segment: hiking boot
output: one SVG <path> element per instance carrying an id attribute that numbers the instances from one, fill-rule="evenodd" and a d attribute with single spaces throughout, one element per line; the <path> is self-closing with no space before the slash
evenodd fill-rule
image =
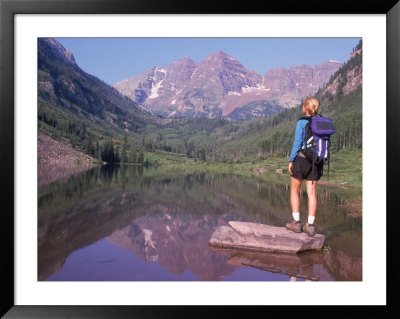
<path id="1" fill-rule="evenodd" d="M 302 225 L 300 221 L 296 221 L 293 219 L 285 225 L 286 229 L 297 233 L 301 233 L 302 231 Z"/>
<path id="2" fill-rule="evenodd" d="M 315 234 L 315 228 L 314 224 L 310 224 L 306 223 L 306 224 L 303 228 L 303 230 L 308 236 L 313 237 Z"/>

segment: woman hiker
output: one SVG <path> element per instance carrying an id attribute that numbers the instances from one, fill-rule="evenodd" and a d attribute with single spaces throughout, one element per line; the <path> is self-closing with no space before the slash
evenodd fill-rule
<path id="1" fill-rule="evenodd" d="M 301 118 L 297 123 L 295 131 L 294 141 L 289 160 L 288 170 L 291 176 L 290 203 L 291 201 L 292 214 L 293 218 L 285 227 L 289 230 L 299 233 L 303 231 L 310 236 L 315 236 L 315 229 L 314 222 L 317 209 L 317 197 L 316 190 L 317 182 L 320 178 L 322 174 L 322 162 L 318 164 L 314 164 L 307 159 L 304 154 L 305 144 L 305 130 L 309 120 Z M 300 221 L 300 189 L 304 179 L 306 182 L 306 187 L 308 198 L 308 221 L 304 227 L 302 225 Z M 317 99 L 313 97 L 310 97 L 304 100 L 302 112 L 308 117 L 310 117 L 317 114 L 319 103 Z"/>

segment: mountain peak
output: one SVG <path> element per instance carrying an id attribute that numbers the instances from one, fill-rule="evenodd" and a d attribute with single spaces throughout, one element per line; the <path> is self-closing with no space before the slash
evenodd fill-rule
<path id="1" fill-rule="evenodd" d="M 63 46 L 60 42 L 53 38 L 39 38 L 39 42 L 46 43 L 53 51 L 56 55 L 67 63 L 76 64 L 75 58 L 74 57 L 71 51 Z"/>
<path id="2" fill-rule="evenodd" d="M 220 50 L 218 50 L 208 55 L 204 60 L 208 61 L 209 60 L 216 60 L 225 59 L 229 59 L 233 61 L 237 61 L 237 60 L 228 54 Z"/>
<path id="3" fill-rule="evenodd" d="M 212 54 L 214 54 L 226 56 L 228 56 L 228 54 L 220 50 L 217 50 L 217 51 Z"/>
<path id="4" fill-rule="evenodd" d="M 181 58 L 174 62 L 172 63 L 179 64 L 192 64 L 197 65 L 197 64 L 191 57 L 187 56 L 186 56 L 182 58 Z"/>

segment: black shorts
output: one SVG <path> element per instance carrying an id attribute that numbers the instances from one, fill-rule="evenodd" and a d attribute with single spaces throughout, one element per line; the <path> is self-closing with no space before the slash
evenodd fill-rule
<path id="1" fill-rule="evenodd" d="M 311 162 L 306 158 L 302 157 L 299 155 L 297 155 L 294 161 L 292 172 L 293 172 L 292 177 L 302 180 L 314 181 L 318 181 L 321 177 L 323 173 L 323 162 L 317 163 L 319 164 L 314 164 Z"/>

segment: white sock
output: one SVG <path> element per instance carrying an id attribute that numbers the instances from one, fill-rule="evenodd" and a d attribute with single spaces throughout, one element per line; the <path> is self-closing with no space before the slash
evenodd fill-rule
<path id="1" fill-rule="evenodd" d="M 314 224 L 315 216 L 313 216 L 309 215 L 308 218 L 308 224 Z"/>
<path id="2" fill-rule="evenodd" d="M 298 212 L 293 212 L 292 215 L 295 221 L 299 221 L 300 219 L 300 213 Z"/>

